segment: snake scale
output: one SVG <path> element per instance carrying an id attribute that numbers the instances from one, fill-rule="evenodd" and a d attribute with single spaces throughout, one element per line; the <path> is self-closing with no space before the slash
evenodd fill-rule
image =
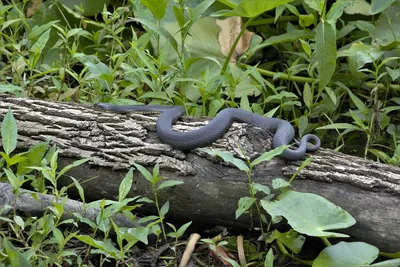
<path id="1" fill-rule="evenodd" d="M 99 103 L 94 107 L 117 113 L 160 113 L 157 123 L 157 133 L 160 140 L 164 143 L 168 144 L 177 149 L 182 150 L 189 150 L 209 145 L 224 135 L 234 121 L 246 123 L 266 129 L 274 133 L 273 144 L 272 142 L 273 149 L 282 145 L 289 145 L 294 139 L 295 135 L 295 131 L 292 125 L 287 121 L 280 119 L 261 116 L 241 109 L 233 108 L 226 108 L 219 112 L 215 118 L 202 128 L 188 132 L 177 132 L 172 129 L 172 125 L 181 117 L 186 114 L 183 106 L 169 106 L 151 105 L 143 106 L 121 105 L 114 105 L 106 103 Z M 302 137 L 296 149 L 287 149 L 283 152 L 282 157 L 288 160 L 300 160 L 307 151 L 316 151 L 320 146 L 320 140 L 316 135 L 308 134 Z M 307 145 L 307 141 L 313 141 L 314 145 Z"/>

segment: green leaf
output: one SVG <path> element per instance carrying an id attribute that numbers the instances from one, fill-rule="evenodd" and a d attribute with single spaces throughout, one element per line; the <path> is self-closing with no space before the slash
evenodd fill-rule
<path id="1" fill-rule="evenodd" d="M 336 47 L 336 30 L 335 25 L 328 21 L 321 20 L 316 29 L 316 48 L 317 66 L 319 77 L 319 91 L 321 92 L 324 88 L 330 81 L 336 68 L 336 56 L 337 52 Z"/>
<path id="2" fill-rule="evenodd" d="M 249 167 L 247 166 L 245 162 L 240 159 L 235 158 L 231 153 L 221 151 L 206 149 L 199 149 L 202 151 L 212 156 L 217 156 L 223 159 L 223 161 L 227 162 L 232 164 L 240 170 L 245 172 L 249 171 Z"/>
<path id="3" fill-rule="evenodd" d="M 391 4 L 395 2 L 395 0 L 372 0 L 371 3 L 370 10 L 370 14 L 373 15 L 374 15 L 383 11 L 388 8 Z"/>
<path id="4" fill-rule="evenodd" d="M 373 46 L 360 42 L 356 42 L 351 45 L 349 49 L 339 51 L 337 55 L 339 57 L 348 57 L 351 62 L 353 63 L 351 63 L 354 68 L 358 70 L 366 64 L 371 63 L 379 59 L 384 53 L 384 51 L 380 50 L 377 48 Z"/>
<path id="5" fill-rule="evenodd" d="M 83 203 L 85 203 L 85 200 L 84 191 L 78 180 L 77 181 L 74 177 L 70 177 L 73 181 L 74 184 L 78 191 L 78 193 Z"/>
<path id="6" fill-rule="evenodd" d="M 117 259 L 120 253 L 119 254 L 119 250 L 116 249 L 112 243 L 111 240 L 101 241 L 96 240 L 91 237 L 92 236 L 86 235 L 76 235 L 75 238 L 76 238 L 84 243 L 100 250 L 109 254 L 115 259 Z"/>
<path id="7" fill-rule="evenodd" d="M 304 4 L 305 2 L 309 7 L 313 9 L 319 13 L 319 15 L 321 15 L 323 11 L 324 5 L 325 0 L 304 0 Z"/>
<path id="8" fill-rule="evenodd" d="M 264 267 L 273 267 L 274 257 L 272 248 L 270 248 L 266 256 L 264 263 Z"/>
<path id="9" fill-rule="evenodd" d="M 372 265 L 370 266 L 379 267 L 399 267 L 400 265 L 400 259 L 391 259 L 393 260 L 389 260 L 383 261 Z"/>
<path id="10" fill-rule="evenodd" d="M 124 234 L 124 238 L 126 238 L 128 242 L 136 241 L 140 241 L 145 244 L 146 244 L 147 246 L 148 242 L 149 229 L 145 227 L 134 227 L 136 228 L 131 228 L 127 230 Z"/>
<path id="11" fill-rule="evenodd" d="M 136 163 L 133 163 L 133 164 L 136 168 L 145 178 L 147 180 L 152 183 L 153 179 L 153 176 L 152 175 L 147 169 L 140 165 Z"/>
<path id="12" fill-rule="evenodd" d="M 245 1 L 240 1 L 238 5 L 232 10 L 222 10 L 214 13 L 210 16 L 238 16 L 243 17 L 254 18 L 262 14 L 267 11 L 271 10 L 279 6 L 288 3 L 294 0 L 278 0 L 270 1 L 248 0 L 243 0 Z"/>
<path id="13" fill-rule="evenodd" d="M 170 204 L 169 201 L 166 201 L 162 207 L 161 206 L 160 213 L 160 217 L 163 218 L 164 218 L 167 213 L 168 213 Z"/>
<path id="14" fill-rule="evenodd" d="M 313 267 L 331 267 L 354 266 L 369 266 L 378 256 L 379 250 L 375 247 L 366 243 L 360 242 L 339 242 L 339 243 L 328 247 L 323 250 L 313 262 Z"/>
<path id="15" fill-rule="evenodd" d="M 35 55 L 37 54 L 41 54 L 49 39 L 50 35 L 51 29 L 49 29 L 43 33 L 39 38 L 35 44 L 31 47 L 30 51 L 34 53 Z"/>
<path id="16" fill-rule="evenodd" d="M 149 20 L 135 18 L 134 20 L 144 25 L 153 31 L 160 35 L 164 37 L 168 43 L 170 43 L 178 55 L 180 53 L 179 51 L 178 44 L 176 40 L 168 31 L 161 27 L 152 23 L 153 22 L 147 21 Z"/>
<path id="17" fill-rule="evenodd" d="M 317 130 L 326 129 L 324 130 L 331 129 L 347 129 L 363 131 L 362 130 L 361 128 L 356 126 L 352 124 L 346 123 L 334 123 L 332 124 L 320 127 L 315 130 Z"/>
<path id="18" fill-rule="evenodd" d="M 246 211 L 251 207 L 256 200 L 256 198 L 248 197 L 243 197 L 242 199 L 241 197 L 238 203 L 238 208 L 235 212 L 235 218 L 237 219 Z"/>
<path id="19" fill-rule="evenodd" d="M 348 87 L 343 84 L 339 82 L 336 82 L 336 84 L 347 91 L 351 99 L 356 106 L 362 113 L 367 114 L 368 114 L 368 109 L 365 105 L 363 101 L 358 98 Z"/>
<path id="20" fill-rule="evenodd" d="M 305 83 L 304 87 L 303 96 L 303 100 L 304 102 L 308 108 L 309 110 L 312 105 L 313 101 L 313 95 L 311 91 L 311 89 L 308 83 Z"/>
<path id="21" fill-rule="evenodd" d="M 351 5 L 351 2 L 347 0 L 339 0 L 332 4 L 332 5 L 329 11 L 326 16 L 327 20 L 331 21 L 334 23 L 336 23 L 338 19 L 342 16 L 344 9 L 350 5 Z"/>
<path id="22" fill-rule="evenodd" d="M 308 125 L 308 117 L 304 115 L 302 115 L 298 120 L 299 136 L 303 136 Z"/>
<path id="23" fill-rule="evenodd" d="M 290 186 L 290 183 L 285 180 L 281 178 L 274 178 L 272 181 L 272 185 L 273 189 L 278 189 L 285 188 Z"/>
<path id="24" fill-rule="evenodd" d="M 17 215 L 14 216 L 14 221 L 17 225 L 21 227 L 22 230 L 24 230 L 25 224 L 24 220 L 19 216 Z"/>
<path id="25" fill-rule="evenodd" d="M 1 130 L 2 144 L 4 152 L 8 155 L 15 150 L 17 143 L 17 124 L 13 115 L 11 111 L 11 109 L 9 109 L 3 120 L 2 124 L 1 125 Z"/>
<path id="26" fill-rule="evenodd" d="M 74 161 L 73 163 L 68 165 L 65 167 L 58 173 L 57 178 L 62 176 L 64 174 L 71 169 L 80 165 L 88 161 L 93 160 L 93 157 L 88 157 L 90 158 L 86 158 Z"/>
<path id="27" fill-rule="evenodd" d="M 400 1 L 394 1 L 392 5 L 381 13 L 373 28 L 370 32 L 370 37 L 372 38 L 371 43 L 375 47 L 386 47 L 395 44 L 396 46 L 400 39 L 400 17 L 396 15 L 400 12 Z M 383 2 L 382 8 L 386 5 L 387 0 L 376 0 L 377 4 Z M 372 10 L 372 4 L 371 7 L 371 11 L 379 11 L 379 8 L 375 8 Z"/>
<path id="28" fill-rule="evenodd" d="M 252 183 L 254 184 L 252 185 L 254 189 L 257 189 L 255 190 L 260 191 L 267 195 L 269 195 L 271 192 L 269 187 L 268 186 L 256 183 Z"/>
<path id="29" fill-rule="evenodd" d="M 29 173 L 33 170 L 29 168 L 26 167 L 39 166 L 40 166 L 42 160 L 48 147 L 49 143 L 47 142 L 42 142 L 38 144 L 37 144 L 33 147 L 29 149 L 27 153 L 25 154 L 26 160 L 24 161 L 19 162 L 17 166 L 17 173 L 21 175 L 24 175 Z"/>
<path id="30" fill-rule="evenodd" d="M 171 186 L 179 185 L 184 183 L 183 181 L 173 180 L 163 181 L 158 187 L 157 190 L 168 187 L 173 187 Z"/>
<path id="31" fill-rule="evenodd" d="M 283 233 L 282 233 L 277 230 L 274 230 L 271 236 L 268 237 L 268 242 L 272 242 L 273 240 L 277 240 L 283 244 L 293 252 L 297 255 L 301 250 L 305 242 L 305 237 L 301 235 L 300 235 L 295 231 L 292 229 L 287 232 Z"/>
<path id="32" fill-rule="evenodd" d="M 3 243 L 8 260 L 10 264 L 10 266 L 15 267 L 30 267 L 32 266 L 24 256 L 13 246 L 11 242 L 8 241 L 6 237 L 3 238 Z"/>
<path id="33" fill-rule="evenodd" d="M 155 18 L 160 22 L 165 15 L 168 2 L 168 0 L 140 0 L 140 2 L 148 8 L 152 13 Z"/>
<path id="34" fill-rule="evenodd" d="M 19 189 L 21 186 L 22 185 L 19 178 L 10 170 L 5 168 L 3 168 L 3 172 L 4 171 L 6 175 L 8 180 L 12 186 L 13 190 L 15 191 L 19 190 Z"/>
<path id="35" fill-rule="evenodd" d="M 296 191 L 287 190 L 279 196 L 277 201 L 269 202 L 261 200 L 262 207 L 274 218 L 281 216 L 285 217 L 295 231 L 311 236 L 326 237 L 348 237 L 347 235 L 328 231 L 326 230 L 340 229 L 347 228 L 355 224 L 355 219 L 347 212 L 321 196 L 315 194 L 295 192 Z"/>
<path id="36" fill-rule="evenodd" d="M 0 84 L 0 93 L 12 93 L 18 96 L 19 96 L 19 92 L 23 91 L 24 89 L 24 88 L 19 86 L 8 84 Z"/>
<path id="37" fill-rule="evenodd" d="M 128 172 L 122 181 L 119 187 L 119 201 L 122 201 L 127 195 L 130 191 L 132 185 L 133 179 L 133 170 L 131 167 Z"/>
<path id="38" fill-rule="evenodd" d="M 252 166 L 255 166 L 263 162 L 272 160 L 273 158 L 282 154 L 285 149 L 287 149 L 287 146 L 280 146 L 272 150 L 265 152 L 260 156 L 257 158 L 252 162 L 251 163 Z"/>
<path id="39" fill-rule="evenodd" d="M 189 222 L 183 225 L 178 229 L 177 234 L 178 239 L 179 237 L 183 236 L 183 235 L 189 226 L 191 225 L 192 221 Z"/>

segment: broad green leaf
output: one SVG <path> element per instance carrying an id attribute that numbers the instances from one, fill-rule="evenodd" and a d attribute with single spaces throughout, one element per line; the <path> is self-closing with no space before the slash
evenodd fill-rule
<path id="1" fill-rule="evenodd" d="M 168 187 L 172 187 L 176 185 L 179 185 L 184 183 L 183 181 L 173 180 L 167 180 L 169 181 L 165 181 L 160 184 L 157 188 L 157 190 Z"/>
<path id="2" fill-rule="evenodd" d="M 312 267 L 339 267 L 350 266 L 369 266 L 378 256 L 379 250 L 375 247 L 366 243 L 360 242 L 343 242 L 327 247 L 322 251 L 314 261 Z"/>
<path id="3" fill-rule="evenodd" d="M 247 166 L 245 162 L 240 159 L 236 158 L 230 153 L 221 151 L 206 149 L 199 149 L 202 151 L 212 156 L 217 156 L 223 159 L 223 161 L 227 162 L 232 164 L 240 170 L 245 172 L 249 171 L 249 167 Z"/>
<path id="4" fill-rule="evenodd" d="M 124 234 L 124 238 L 126 238 L 128 242 L 135 241 L 140 241 L 143 243 L 147 245 L 148 243 L 148 241 L 149 229 L 145 227 L 134 227 L 136 228 L 131 228 L 127 230 Z"/>
<path id="5" fill-rule="evenodd" d="M 23 161 L 18 163 L 17 168 L 17 173 L 21 175 L 30 173 L 33 170 L 25 167 L 40 166 L 41 162 L 44 157 L 44 156 L 49 144 L 48 142 L 42 142 L 37 144 L 33 147 L 29 149 L 29 151 L 25 154 L 26 160 Z"/>
<path id="6" fill-rule="evenodd" d="M 274 257 L 272 248 L 270 248 L 266 256 L 264 263 L 264 267 L 273 267 Z"/>
<path id="7" fill-rule="evenodd" d="M 357 42 L 352 44 L 350 48 L 346 50 L 342 50 L 338 52 L 337 56 L 340 57 L 348 57 L 353 60 L 353 64 L 355 69 L 359 69 L 365 65 L 365 64 L 374 62 L 378 59 L 383 55 L 384 51 L 378 49 L 370 45 L 365 44 L 361 42 Z"/>
<path id="8" fill-rule="evenodd" d="M 250 208 L 257 199 L 256 198 L 248 197 L 243 197 L 242 199 L 241 197 L 238 203 L 238 208 L 235 212 L 235 218 L 237 219 L 246 211 Z"/>
<path id="9" fill-rule="evenodd" d="M 311 8 L 318 12 L 319 15 L 321 15 L 323 11 L 325 0 L 304 0 L 304 4 L 305 3 Z"/>
<path id="10" fill-rule="evenodd" d="M 395 43 L 399 42 L 400 38 L 400 16 L 396 16 L 400 11 L 400 1 L 394 1 L 392 5 L 380 14 L 375 26 L 370 33 L 372 40 L 371 44 L 375 47 L 385 47 Z M 383 2 L 383 7 L 388 0 L 376 0 L 380 3 Z"/>
<path id="11" fill-rule="evenodd" d="M 328 21 L 321 20 L 316 29 L 316 50 L 317 66 L 319 77 L 319 90 L 321 93 L 324 88 L 330 81 L 336 68 L 336 56 L 337 52 L 336 47 L 336 29 L 334 24 Z"/>
<path id="12" fill-rule="evenodd" d="M 255 166 L 263 162 L 272 160 L 274 158 L 282 154 L 284 150 L 288 148 L 287 146 L 280 146 L 276 148 L 275 148 L 272 150 L 265 152 L 260 156 L 257 158 L 252 162 L 251 163 L 252 166 Z"/>
<path id="13" fill-rule="evenodd" d="M 127 195 L 130 191 L 132 185 L 133 179 L 133 170 L 131 167 L 128 172 L 122 181 L 119 187 L 119 201 L 122 201 Z"/>
<path id="14" fill-rule="evenodd" d="M 9 109 L 5 116 L 1 125 L 1 130 L 2 144 L 4 152 L 8 155 L 12 152 L 13 152 L 16 147 L 17 143 L 17 124 L 11 111 L 11 109 Z"/>
<path id="15" fill-rule="evenodd" d="M 272 181 L 272 185 L 273 189 L 278 189 L 285 188 L 290 186 L 290 183 L 285 180 L 281 178 L 274 178 Z"/>
<path id="16" fill-rule="evenodd" d="M 178 55 L 180 53 L 179 50 L 177 40 L 165 29 L 157 25 L 156 25 L 149 21 L 145 19 L 141 19 L 135 18 L 134 20 L 142 24 L 158 34 L 164 37 L 168 43 L 170 43 Z"/>
<path id="17" fill-rule="evenodd" d="M 371 3 L 370 10 L 370 14 L 373 15 L 374 15 L 383 11 L 389 7 L 395 0 L 372 0 Z"/>
<path id="18" fill-rule="evenodd" d="M 239 3 L 233 10 L 223 10 L 213 13 L 212 16 L 238 16 L 243 17 L 254 18 L 262 14 L 267 11 L 271 10 L 281 5 L 283 5 L 290 2 L 294 0 L 279 0 L 269 1 L 249 0 L 244 0 Z"/>
<path id="19" fill-rule="evenodd" d="M 140 0 L 140 2 L 148 8 L 152 13 L 155 18 L 159 21 L 163 20 L 162 19 L 165 15 L 168 2 L 168 0 Z"/>
<path id="20" fill-rule="evenodd" d="M 271 192 L 269 187 L 268 186 L 256 183 L 252 183 L 254 184 L 252 185 L 254 189 L 257 189 L 255 190 L 260 191 L 267 195 L 269 195 Z"/>
<path id="21" fill-rule="evenodd" d="M 292 228 L 296 231 L 310 236 L 327 237 L 348 237 L 347 235 L 328 231 L 329 230 L 340 229 L 347 228 L 355 224 L 354 218 L 347 212 L 326 199 L 316 194 L 303 193 L 287 190 L 279 196 L 277 201 L 269 202 L 261 200 L 262 207 L 274 218 L 281 216 L 285 217 Z"/>
<path id="22" fill-rule="evenodd" d="M 7 266 L 16 267 L 30 267 L 32 266 L 24 256 L 20 253 L 18 249 L 14 247 L 10 241 L 8 241 L 6 237 L 3 237 L 3 245 L 5 249 L 5 252 L 8 258 L 10 265 Z"/>
<path id="23" fill-rule="evenodd" d="M 351 2 L 348 0 L 339 0 L 332 4 L 332 5 L 326 16 L 327 20 L 331 21 L 334 23 L 338 22 L 337 21 L 342 15 L 345 8 L 351 5 Z"/>
<path id="24" fill-rule="evenodd" d="M 366 0 L 350 0 L 351 5 L 345 8 L 344 12 L 347 14 L 351 14 L 352 15 L 357 14 L 361 14 L 366 16 L 370 16 L 370 11 L 369 13 L 370 5 Z"/>

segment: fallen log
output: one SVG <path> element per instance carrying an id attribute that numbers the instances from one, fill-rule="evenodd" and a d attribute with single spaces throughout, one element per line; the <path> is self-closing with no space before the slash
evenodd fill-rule
<path id="1" fill-rule="evenodd" d="M 88 157 L 96 157 L 91 163 L 74 168 L 67 174 L 81 181 L 87 201 L 102 199 L 116 199 L 120 183 L 134 162 L 151 168 L 158 163 L 160 167 L 160 173 L 164 178 L 184 181 L 183 185 L 159 191 L 159 202 L 171 201 L 169 218 L 210 224 L 239 227 L 250 227 L 249 216 L 243 216 L 235 221 L 235 212 L 239 198 L 248 195 L 247 177 L 243 172 L 206 155 L 199 148 L 186 153 L 160 143 L 155 132 L 155 125 L 157 117 L 138 114 L 125 115 L 98 111 L 91 106 L 18 98 L 2 95 L 0 99 L 0 114 L 2 118 L 10 106 L 18 124 L 18 149 L 26 150 L 39 142 L 50 140 L 59 147 L 60 165 L 66 165 L 77 159 Z M 302 170 L 292 184 L 292 190 L 319 194 L 349 212 L 357 221 L 356 225 L 343 231 L 355 239 L 375 245 L 384 251 L 391 252 L 400 250 L 400 208 L 400 168 L 390 166 L 324 149 L 320 149 L 312 154 L 313 162 Z M 251 159 L 271 148 L 271 134 L 264 130 L 244 124 L 234 123 L 226 135 L 214 143 L 211 148 L 230 152 L 238 157 L 242 157 L 241 149 Z M 292 162 L 277 158 L 255 167 L 253 181 L 270 186 L 272 179 L 277 177 L 290 178 L 295 172 L 302 162 Z M 130 196 L 152 196 L 150 183 L 138 174 L 134 178 Z M 184 119 L 174 126 L 175 130 L 189 131 L 207 124 L 205 121 Z M 141 211 L 145 213 L 154 213 L 153 206 L 145 206 Z M 70 184 L 71 180 L 67 176 L 60 181 L 60 185 Z M 75 194 L 71 190 L 70 197 Z M 97 177 L 86 182 L 91 177 Z"/>

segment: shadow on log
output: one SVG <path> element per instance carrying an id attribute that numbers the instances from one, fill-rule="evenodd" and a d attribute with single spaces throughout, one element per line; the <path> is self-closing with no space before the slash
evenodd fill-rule
<path id="1" fill-rule="evenodd" d="M 249 195 L 246 175 L 234 167 L 228 166 L 196 149 L 187 153 L 174 149 L 167 145 L 160 143 L 155 132 L 156 117 L 136 114 L 124 115 L 98 111 L 89 106 L 18 98 L 2 95 L 0 99 L 0 112 L 1 118 L 11 108 L 17 121 L 19 135 L 18 148 L 26 150 L 39 142 L 50 140 L 59 147 L 60 165 L 66 165 L 77 159 L 91 156 L 96 158 L 91 163 L 74 168 L 68 174 L 80 180 L 87 201 L 102 199 L 117 199 L 119 185 L 133 162 L 152 168 L 157 162 L 160 166 L 160 174 L 167 179 L 182 180 L 185 184 L 159 191 L 160 202 L 170 201 L 170 209 L 169 216 L 174 219 L 240 228 L 249 228 L 250 224 L 248 215 L 243 215 L 239 220 L 235 220 L 235 212 L 239 198 Z M 373 244 L 386 252 L 400 251 L 400 168 L 390 166 L 324 149 L 312 153 L 313 160 L 311 164 L 301 171 L 292 184 L 292 190 L 319 194 L 349 212 L 357 221 L 356 225 L 343 231 L 355 239 Z M 214 143 L 211 148 L 227 151 L 241 158 L 241 148 L 250 159 L 271 148 L 271 134 L 264 130 L 244 124 L 234 123 L 226 135 Z M 252 181 L 270 186 L 273 178 L 290 178 L 302 162 L 290 162 L 279 158 L 256 166 Z M 130 196 L 142 195 L 152 198 L 150 183 L 136 172 Z M 206 121 L 184 119 L 173 126 L 176 131 L 189 131 L 206 124 Z M 60 181 L 60 185 L 70 184 L 71 180 L 67 176 Z M 141 212 L 150 213 L 154 212 L 151 207 L 144 207 Z"/>

